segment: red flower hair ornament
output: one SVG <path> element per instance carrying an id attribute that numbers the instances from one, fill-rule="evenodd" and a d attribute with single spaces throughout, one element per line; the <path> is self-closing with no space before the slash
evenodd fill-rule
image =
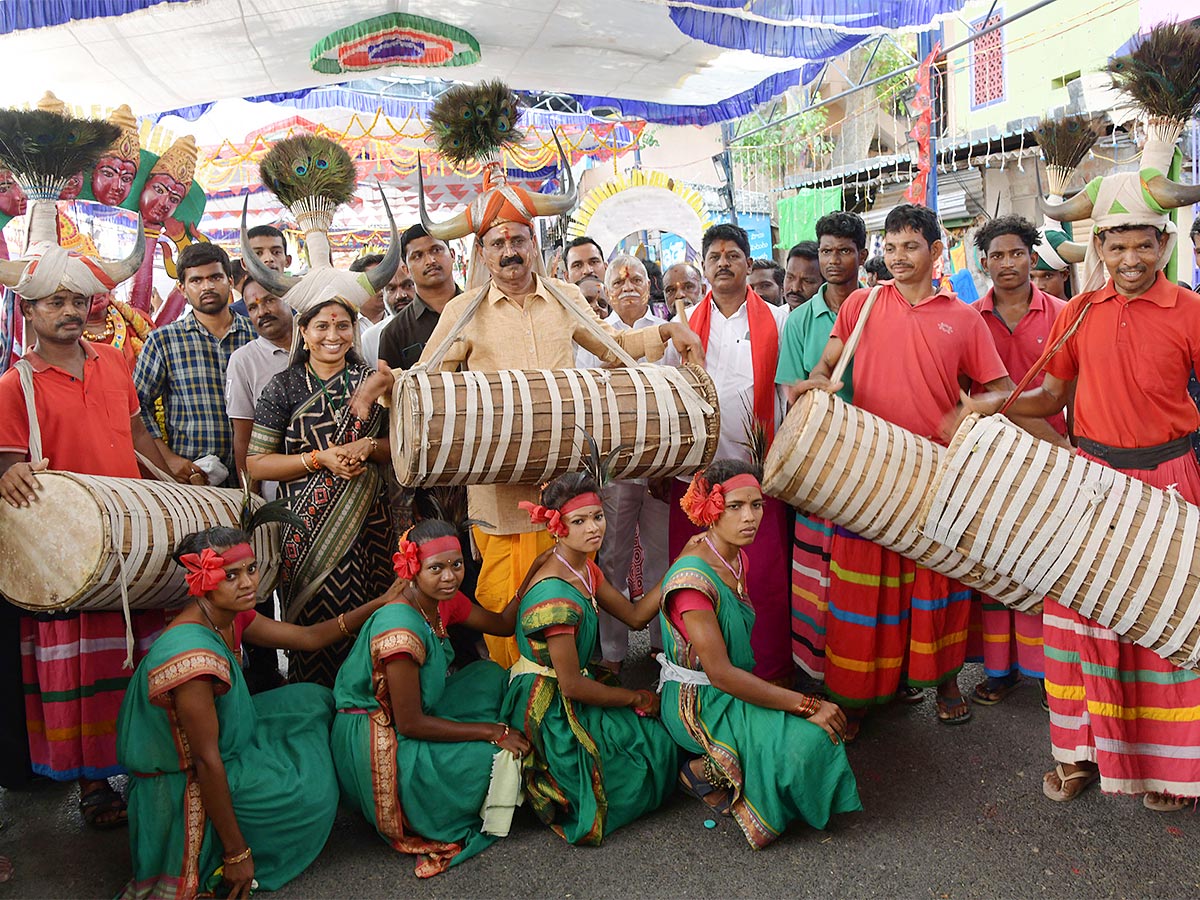
<path id="1" fill-rule="evenodd" d="M 180 556 L 179 561 L 187 571 L 185 578 L 190 596 L 200 597 L 216 589 L 224 580 L 226 576 L 225 566 L 254 555 L 250 545 L 244 543 L 228 548 L 223 556 L 218 554 L 211 548 L 204 548 L 199 554 L 191 553 Z"/>
<path id="2" fill-rule="evenodd" d="M 527 501 L 520 501 L 518 507 L 528 512 L 531 522 L 535 524 L 545 524 L 547 530 L 552 536 L 563 537 L 568 534 L 568 527 L 561 522 L 562 516 L 561 511 Z"/>
<path id="3" fill-rule="evenodd" d="M 419 548 L 417 544 L 404 538 L 399 541 L 398 551 L 392 556 L 393 568 L 397 576 L 403 580 L 412 581 L 420 570 L 421 564 Z"/>
<path id="4" fill-rule="evenodd" d="M 696 473 L 684 495 L 680 500 L 680 506 L 692 523 L 699 527 L 709 528 L 719 520 L 725 508 L 725 496 L 727 492 L 748 487 L 762 488 L 758 479 L 749 474 L 741 474 L 732 476 L 725 481 L 711 486 L 701 473 Z"/>

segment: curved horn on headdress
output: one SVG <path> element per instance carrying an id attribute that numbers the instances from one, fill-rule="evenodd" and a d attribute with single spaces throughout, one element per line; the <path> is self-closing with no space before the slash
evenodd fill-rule
<path id="1" fill-rule="evenodd" d="M 16 259 L 12 260 L 0 260 L 0 283 L 9 288 L 14 288 L 21 280 L 30 261 L 23 259 Z"/>
<path id="2" fill-rule="evenodd" d="M 1085 243 L 1070 241 L 1062 241 L 1055 249 L 1060 258 L 1068 264 L 1076 264 L 1083 263 L 1085 259 L 1087 247 Z"/>
<path id="3" fill-rule="evenodd" d="M 418 183 L 419 209 L 420 222 L 430 237 L 443 241 L 447 241 L 463 237 L 472 232 L 470 221 L 465 210 L 443 223 L 435 223 L 429 218 L 425 203 L 425 194 L 423 182 L 423 168 L 419 151 L 418 153 L 417 179 Z"/>
<path id="4" fill-rule="evenodd" d="M 1200 202 L 1200 185 L 1191 185 L 1173 181 L 1162 174 L 1149 179 L 1146 183 L 1146 189 L 1160 206 L 1165 209 L 1179 208 Z"/>
<path id="5" fill-rule="evenodd" d="M 138 271 L 144 258 L 147 246 L 147 242 L 142 219 L 139 214 L 138 223 L 138 232 L 134 247 L 129 255 L 122 260 L 100 260 L 99 264 L 113 284 L 119 284 L 130 278 Z"/>
<path id="6" fill-rule="evenodd" d="M 244 200 L 240 235 L 243 264 L 251 277 L 273 295 L 281 297 L 301 280 L 299 276 L 292 276 L 272 270 L 264 265 L 249 245 L 247 235 L 247 215 L 249 195 Z"/>
<path id="7" fill-rule="evenodd" d="M 377 187 L 380 192 L 386 215 L 388 219 L 391 233 L 389 247 L 380 263 L 369 270 L 366 274 L 371 287 L 375 293 L 379 293 L 390 281 L 399 267 L 400 261 L 400 242 L 394 218 L 382 187 L 377 181 Z"/>
<path id="8" fill-rule="evenodd" d="M 553 134 L 560 159 L 564 167 L 567 181 L 566 189 L 562 194 L 554 195 L 532 194 L 531 197 L 537 214 L 542 216 L 557 215 L 568 212 L 575 207 L 577 200 L 577 189 L 574 179 L 569 159 L 564 152 L 555 128 Z"/>
<path id="9" fill-rule="evenodd" d="M 1092 215 L 1094 205 L 1086 190 L 1082 190 L 1069 200 L 1059 204 L 1049 203 L 1039 196 L 1038 201 L 1039 208 L 1043 214 L 1058 222 L 1078 221 L 1088 218 Z"/>

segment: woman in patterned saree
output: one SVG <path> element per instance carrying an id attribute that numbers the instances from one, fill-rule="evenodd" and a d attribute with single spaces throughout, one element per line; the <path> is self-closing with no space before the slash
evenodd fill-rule
<path id="1" fill-rule="evenodd" d="M 417 855 L 416 875 L 430 877 L 480 852 L 507 831 L 520 789 L 519 761 L 530 749 L 524 734 L 500 722 L 500 708 L 508 678 L 506 671 L 491 661 L 476 661 L 450 675 L 455 655 L 446 629 L 460 622 L 489 635 L 512 636 L 516 612 L 515 600 L 502 614 L 484 610 L 459 591 L 465 574 L 463 551 L 455 526 L 430 518 L 413 527 L 399 545 L 394 564 L 397 576 L 407 584 L 402 596 L 370 617 L 338 676 L 334 691 L 336 708 L 332 740 L 334 763 L 345 795 L 353 799 L 384 840 L 399 851 Z M 486 803 L 497 815 L 480 817 Z M 497 798 L 507 782 L 507 800 Z"/>
<path id="2" fill-rule="evenodd" d="M 662 720 L 678 746 L 696 756 L 679 770 L 681 787 L 720 813 L 732 815 L 755 850 L 767 846 L 796 818 L 823 829 L 833 813 L 861 810 L 856 784 L 841 742 L 847 718 L 835 704 L 771 684 L 752 674 L 754 660 L 750 637 L 755 615 L 745 590 L 747 558 L 744 548 L 754 540 L 762 517 L 763 499 L 757 469 L 749 463 L 727 459 L 714 461 L 705 472 L 696 475 L 680 504 L 692 522 L 708 530 L 687 548 L 667 572 L 662 589 L 662 625 L 666 652 L 658 657 L 662 670 Z"/>
<path id="3" fill-rule="evenodd" d="M 599 683 L 584 667 L 597 650 L 600 607 L 635 630 L 645 627 L 656 611 L 656 591 L 634 605 L 604 579 L 600 569 L 588 557 L 599 549 L 606 529 L 597 480 L 586 474 L 570 473 L 555 479 L 542 490 L 541 505 L 522 503 L 535 522 L 544 523 L 557 543 L 546 562 L 534 566 L 518 610 L 517 644 L 521 655 L 512 668 L 502 714 L 510 726 L 525 731 L 534 749 L 524 761 L 526 794 L 538 816 L 571 844 L 599 845 L 605 835 L 658 807 L 671 794 L 677 762 L 676 748 L 658 720 L 658 696 L 647 690 L 631 690 Z"/>
<path id="4" fill-rule="evenodd" d="M 152 646 L 131 680 L 118 718 L 118 759 L 130 773 L 129 812 L 133 878 L 121 893 L 123 898 L 189 898 L 223 886 L 230 897 L 248 897 L 254 884 L 273 891 L 300 874 L 319 854 L 332 828 L 339 793 L 328 743 L 334 702 L 330 690 L 312 684 L 290 685 L 251 697 L 241 672 L 241 640 L 265 647 L 312 650 L 343 640 L 357 630 L 377 608 L 399 597 L 399 581 L 382 597 L 328 621 L 302 627 L 255 614 L 259 575 L 247 532 L 221 526 L 183 538 L 174 558 L 186 568 L 190 600 Z"/>
<path id="5" fill-rule="evenodd" d="M 269 382 L 258 402 L 247 460 L 252 479 L 280 481 L 280 493 L 304 522 L 304 528 L 285 525 L 281 530 L 281 574 L 279 587 L 285 620 L 305 625 L 338 615 L 383 592 L 392 580 L 390 560 L 393 542 L 387 509 L 386 484 L 378 466 L 390 463 L 386 412 L 373 404 L 369 419 L 360 419 L 350 411 L 350 397 L 372 371 L 355 351 L 357 311 L 349 301 L 334 297 L 307 309 L 297 317 L 300 341 L 294 341 L 292 364 Z M 292 653 L 289 665 L 289 680 L 315 682 L 330 687 L 350 647 L 341 644 L 315 653 Z"/>

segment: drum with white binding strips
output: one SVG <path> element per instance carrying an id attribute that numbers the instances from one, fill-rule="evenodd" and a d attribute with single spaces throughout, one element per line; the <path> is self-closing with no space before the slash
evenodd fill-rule
<path id="1" fill-rule="evenodd" d="M 36 612 L 120 610 L 124 594 L 131 609 L 166 608 L 182 604 L 188 595 L 183 569 L 170 558 L 178 541 L 187 534 L 220 525 L 237 527 L 243 496 L 240 490 L 189 486 L 159 481 L 105 477 L 50 471 L 36 474 L 40 487 L 31 506 L 18 509 L 0 501 L 0 594 L 19 607 Z M 258 528 L 251 538 L 261 573 L 260 594 L 270 593 L 278 573 L 279 525 Z"/>

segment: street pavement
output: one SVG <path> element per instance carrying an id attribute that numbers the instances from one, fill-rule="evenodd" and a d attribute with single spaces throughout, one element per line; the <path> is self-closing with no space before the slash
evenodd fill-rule
<path id="1" fill-rule="evenodd" d="M 823 833 L 796 823 L 771 847 L 754 853 L 731 820 L 710 816 L 700 803 L 677 793 L 662 809 L 609 836 L 600 848 L 572 848 L 539 823 L 527 809 L 518 811 L 512 835 L 464 864 L 421 884 L 413 873 L 413 859 L 389 849 L 359 814 L 343 805 L 325 851 L 302 876 L 271 897 L 495 897 L 499 898 L 766 897 L 909 898 L 916 900 L 958 900 L 962 898 L 1200 898 L 1200 818 L 1193 809 L 1166 815 L 1145 810 L 1138 798 L 1103 795 L 1095 786 L 1071 804 L 1056 804 L 1042 797 L 1041 775 L 1050 768 L 1047 717 L 1040 707 L 1037 686 L 1030 682 L 997 707 L 973 707 L 973 721 L 952 729 L 937 723 L 932 690 L 918 707 L 891 706 L 870 719 L 849 752 L 865 811 L 840 817 Z M 130 875 L 127 831 L 101 832 L 84 827 L 77 811 L 75 786 L 44 782 L 24 792 L 0 792 L 0 853 L 14 858 L 15 879 L 0 886 L 0 897 L 113 897 Z M 639 656 L 626 677 L 631 684 L 647 683 L 651 671 L 641 643 Z M 979 667 L 969 665 L 959 678 L 965 691 L 981 677 Z"/>

